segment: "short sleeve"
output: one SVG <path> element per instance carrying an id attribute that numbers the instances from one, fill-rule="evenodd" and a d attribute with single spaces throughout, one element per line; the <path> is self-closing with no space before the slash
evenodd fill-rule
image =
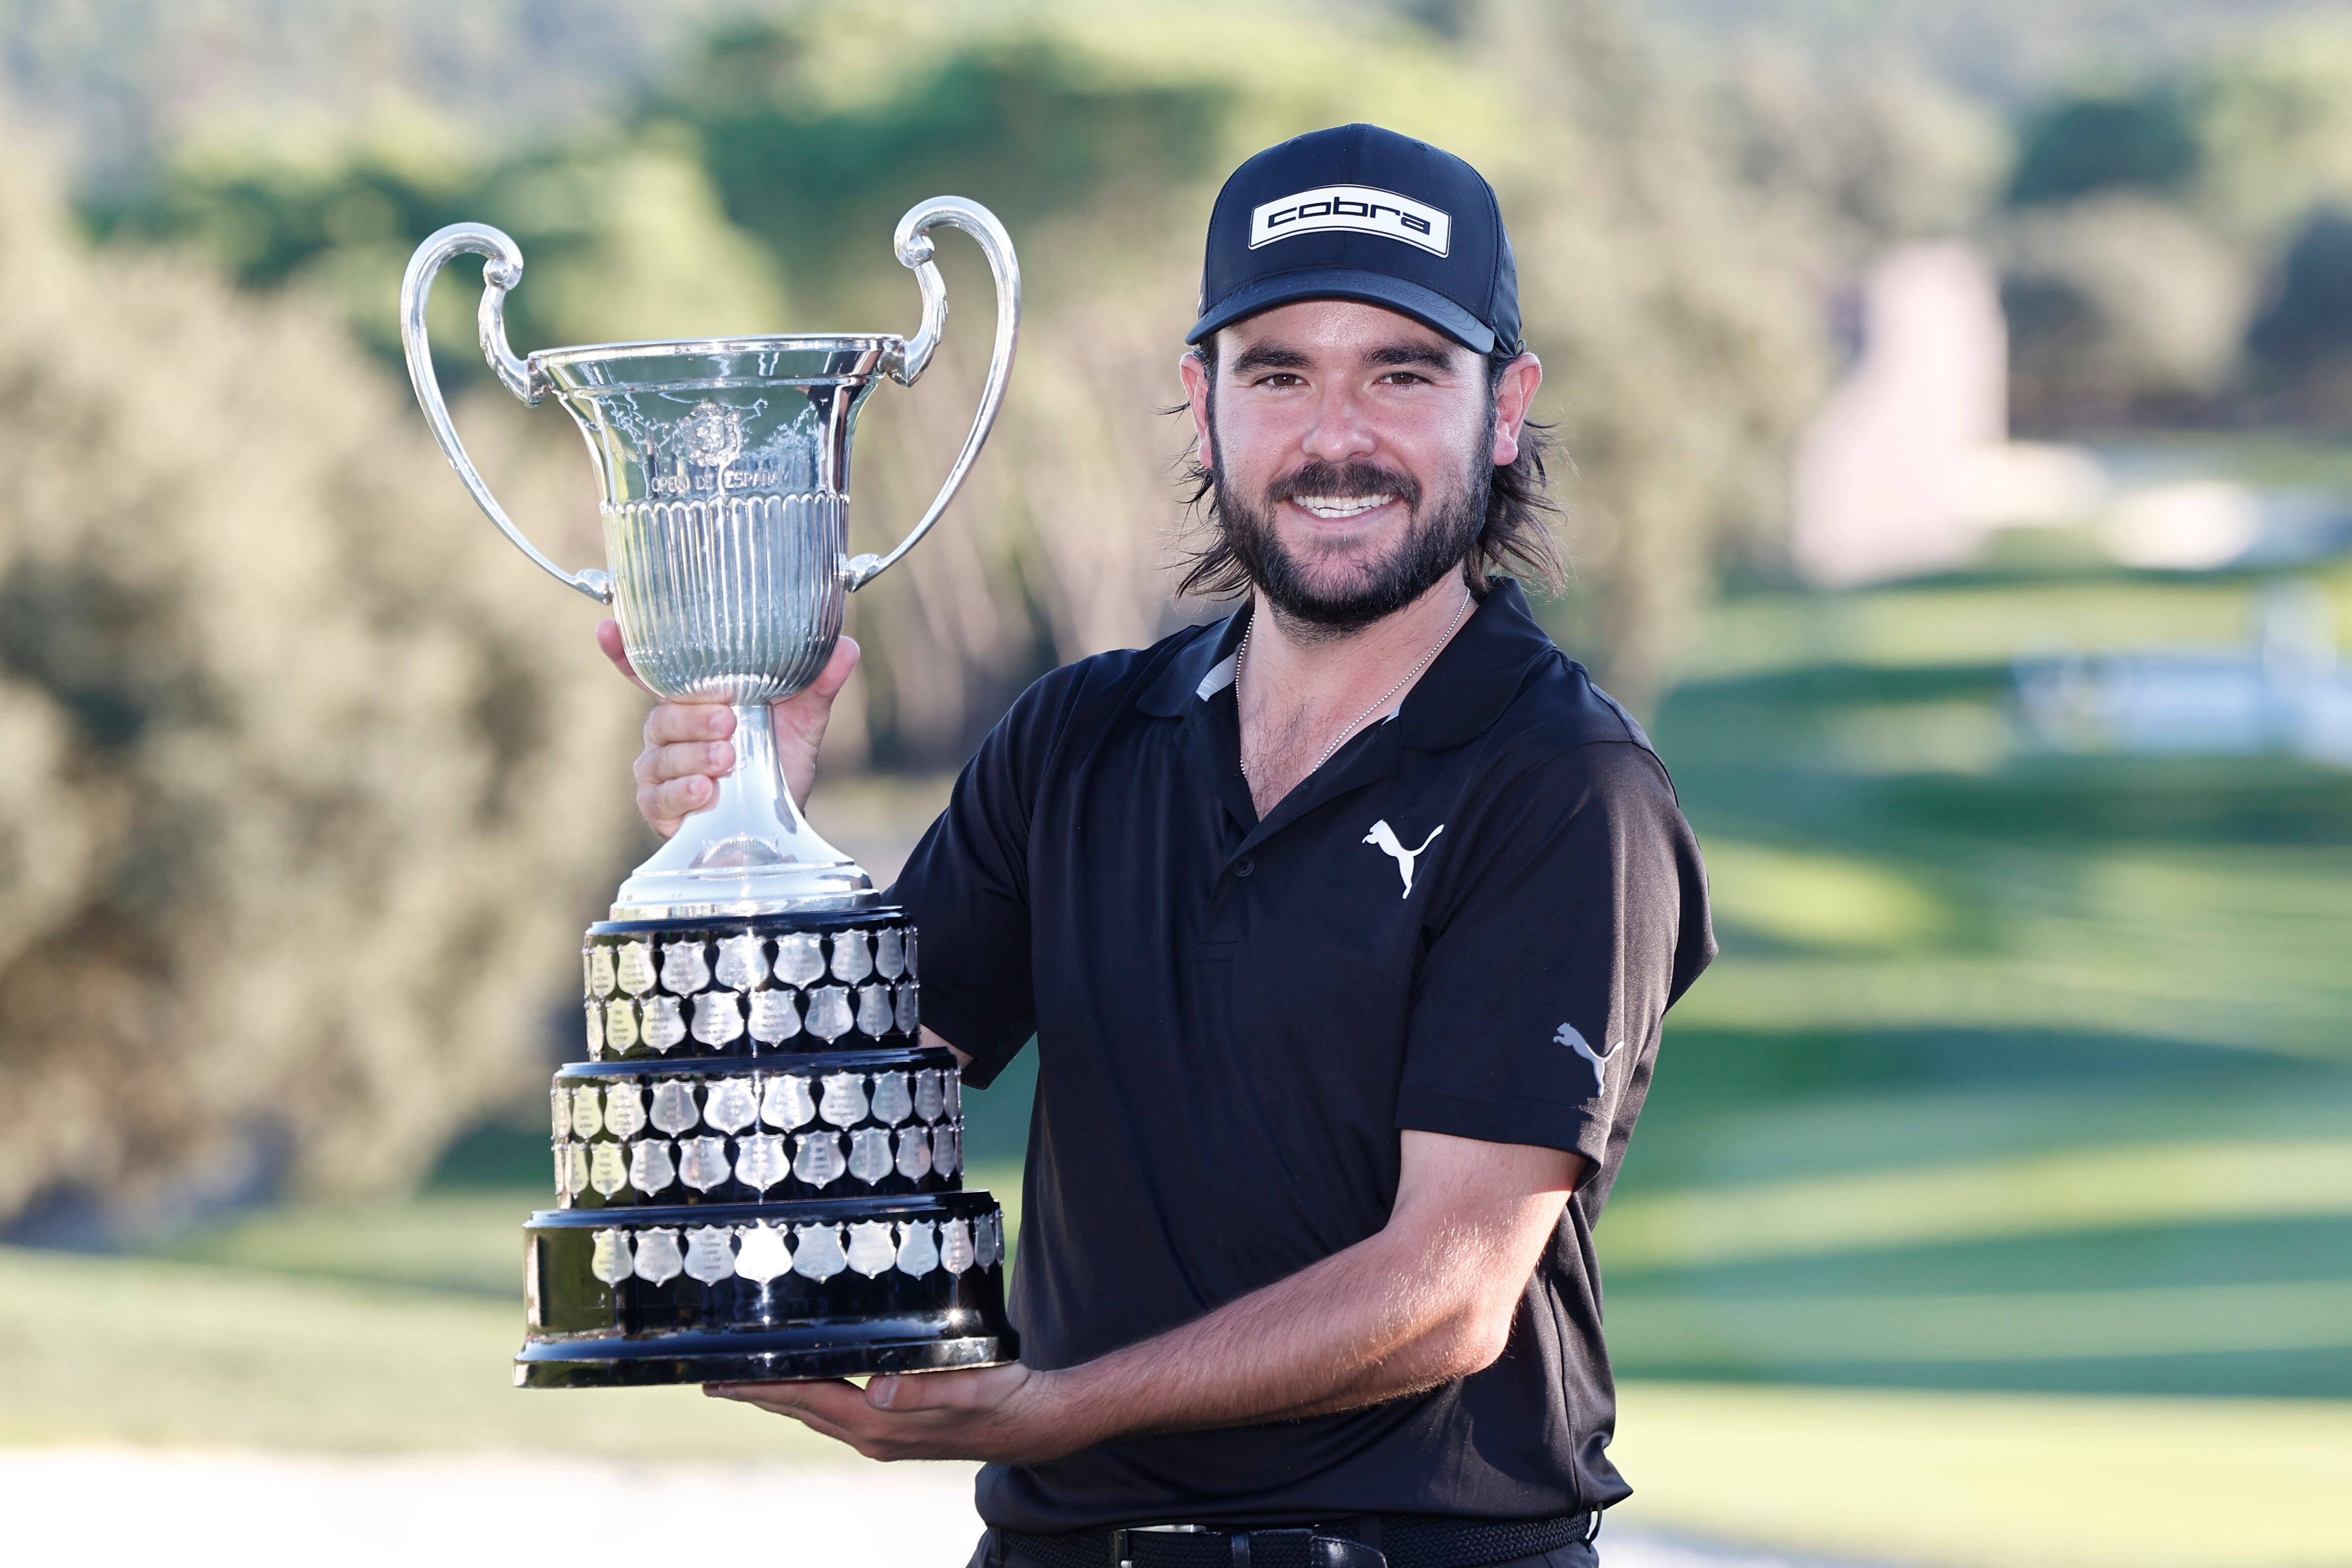
<path id="1" fill-rule="evenodd" d="M 1433 897 L 1430 937 L 1412 1005 L 1398 1120 L 1401 1129 L 1578 1152 L 1602 1167 L 1647 1082 L 1664 1012 L 1712 955 L 1704 879 L 1696 843 L 1656 757 L 1638 742 L 1609 741 L 1570 746 L 1526 771 L 1483 802 Z"/>
<path id="2" fill-rule="evenodd" d="M 921 1020 L 971 1058 L 964 1080 L 983 1089 L 1017 1053 L 1034 1030 L 1027 862 L 1033 790 L 1046 681 L 1023 696 L 989 735 L 956 781 L 949 805 L 918 844 L 887 896 L 907 908 L 918 929 Z"/>

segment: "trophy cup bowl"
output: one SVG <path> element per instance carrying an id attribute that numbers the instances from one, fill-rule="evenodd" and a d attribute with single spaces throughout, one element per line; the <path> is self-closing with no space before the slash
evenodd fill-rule
<path id="1" fill-rule="evenodd" d="M 806 689 L 831 658 L 846 597 L 894 564 L 936 523 L 968 474 L 1002 405 L 1017 337 L 1021 279 L 1009 236 L 978 203 L 941 196 L 916 205 L 897 226 L 895 253 L 918 281 L 923 311 L 917 334 L 784 335 L 590 345 L 515 356 L 505 334 L 504 302 L 524 269 L 515 241 L 485 224 L 450 225 L 419 246 L 402 285 L 401 325 L 412 381 L 433 435 L 477 503 L 517 547 L 553 577 L 614 610 L 633 669 L 660 697 L 724 700 L 734 709 L 737 762 L 717 795 L 629 877 L 583 948 L 587 1059 L 555 1075 L 551 1130 L 558 1205 L 526 1225 L 527 1333 L 515 1380 L 532 1388 L 825 1376 L 995 1363 L 1018 1354 L 1003 1300 L 1003 1216 L 989 1194 L 961 1189 L 961 1079 L 953 1055 L 920 1037 L 916 931 L 856 864 L 814 832 L 781 776 L 770 704 Z M 426 337 L 426 304 L 437 271 L 469 252 L 485 258 L 478 321 L 482 351 L 501 384 L 529 405 L 552 397 L 574 418 L 596 467 L 606 566 L 569 573 L 537 550 L 499 505 L 464 450 L 441 395 Z M 998 303 L 992 360 L 975 420 L 931 505 L 887 555 L 847 554 L 850 453 L 857 411 L 881 378 L 912 386 L 931 361 L 946 322 L 946 296 L 929 234 L 942 225 L 970 233 L 991 266 Z"/>
<path id="2" fill-rule="evenodd" d="M 402 334 L 415 393 L 440 447 L 481 508 L 518 548 L 554 577 L 614 609 L 633 668 L 658 696 L 724 698 L 735 710 L 737 762 L 712 807 L 697 814 L 620 888 L 614 919 L 648 919 L 854 906 L 875 896 L 869 877 L 809 826 L 778 772 L 769 704 L 803 689 L 825 666 L 841 628 L 845 597 L 895 564 L 935 523 L 964 480 L 1001 407 L 1017 337 L 1021 279 L 1009 235 L 983 206 L 942 196 L 916 205 L 898 225 L 894 249 L 920 287 L 923 317 L 916 335 L 793 335 L 593 345 L 516 356 L 507 342 L 503 303 L 524 269 L 515 241 L 485 224 L 453 224 L 425 239 L 408 266 L 401 300 Z M 425 334 L 425 306 L 436 274 L 452 258 L 469 252 L 486 258 L 478 321 L 482 350 L 503 385 L 529 405 L 552 396 L 577 422 L 597 471 L 607 566 L 570 574 L 541 553 L 506 514 L 464 451 L 440 393 Z M 846 554 L 851 442 L 859 408 L 880 377 L 911 386 L 929 366 L 946 324 L 947 300 L 929 234 L 941 225 L 963 229 L 977 240 L 995 279 L 998 309 L 992 362 L 974 423 L 937 497 L 904 539 L 885 556 Z"/>

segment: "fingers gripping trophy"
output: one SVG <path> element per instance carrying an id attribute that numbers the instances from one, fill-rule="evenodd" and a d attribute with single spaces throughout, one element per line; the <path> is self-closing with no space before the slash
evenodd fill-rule
<path id="1" fill-rule="evenodd" d="M 1002 405 L 1021 309 L 1017 261 L 1003 225 L 977 203 L 944 196 L 917 205 L 898 225 L 895 251 L 919 285 L 922 320 L 915 335 L 794 335 L 594 345 L 515 355 L 505 336 L 504 302 L 524 270 L 515 241 L 483 224 L 454 224 L 425 239 L 406 268 L 400 308 L 406 362 L 425 418 L 459 478 L 492 522 L 534 563 L 615 613 L 632 667 L 659 696 L 722 698 L 734 707 L 738 763 L 716 798 L 629 877 L 583 946 L 586 1058 L 556 1073 L 550 1100 L 558 1205 L 526 1224 L 527 1340 L 515 1365 L 519 1386 L 562 1387 L 824 1377 L 992 1364 L 1018 1355 L 1004 1306 L 1003 1214 L 988 1194 L 961 1189 L 961 1079 L 951 1053 L 920 1044 L 917 931 L 858 866 L 813 831 L 781 776 L 770 704 L 807 688 L 825 665 L 841 629 L 845 597 L 894 565 L 936 523 L 966 477 Z M 437 271 L 469 252 L 485 258 L 479 341 L 500 383 L 529 405 L 552 396 L 578 423 L 597 468 L 606 567 L 568 573 L 530 544 L 471 464 L 441 397 L 425 334 L 426 303 Z M 881 377 L 912 386 L 934 356 L 947 315 L 930 232 L 944 225 L 971 235 L 991 265 L 998 300 L 992 357 L 976 418 L 935 500 L 887 555 L 846 554 L 851 440 L 859 407 Z"/>

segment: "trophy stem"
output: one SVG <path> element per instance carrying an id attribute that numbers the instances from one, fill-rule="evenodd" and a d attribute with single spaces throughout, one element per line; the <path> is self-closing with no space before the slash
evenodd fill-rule
<path id="1" fill-rule="evenodd" d="M 772 711 L 765 702 L 734 705 L 736 765 L 719 784 L 714 805 L 688 816 L 670 840 L 623 883 L 611 911 L 616 921 L 682 919 L 713 915 L 760 915 L 828 909 L 855 910 L 877 900 L 871 879 L 853 859 L 824 840 L 808 823 L 783 781 L 776 747 Z"/>

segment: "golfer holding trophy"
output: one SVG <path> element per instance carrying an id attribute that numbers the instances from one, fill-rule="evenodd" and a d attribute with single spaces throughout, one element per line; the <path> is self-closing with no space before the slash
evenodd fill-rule
<path id="1" fill-rule="evenodd" d="M 810 624 L 889 559 L 818 568 L 845 470 L 819 465 L 719 571 L 716 525 L 635 523 L 638 492 L 606 488 L 619 628 L 607 647 L 660 695 L 637 765 L 639 809 L 679 847 L 647 864 L 590 940 L 591 1021 L 604 1047 L 556 1106 L 559 1177 L 573 1206 L 538 1217 L 530 1375 L 776 1334 L 860 1333 L 935 1373 L 824 1381 L 851 1359 L 828 1341 L 712 1388 L 885 1458 L 980 1458 L 978 1568 L 1589 1568 L 1601 1511 L 1632 1490 L 1608 1456 L 1614 1410 L 1591 1237 L 1653 1075 L 1663 1016 L 1713 955 L 1698 851 L 1648 738 L 1538 626 L 1512 574 L 1557 583 L 1539 427 L 1528 420 L 1542 369 L 1521 342 L 1515 260 L 1494 190 L 1461 159 L 1373 126 L 1302 135 L 1244 163 L 1216 198 L 1183 374 L 1202 519 L 1181 588 L 1238 607 L 1151 647 L 1083 658 L 1031 687 L 981 746 L 880 910 L 815 903 L 704 910 L 673 898 L 679 873 L 787 840 L 733 826 L 745 767 L 804 780 L 854 650 L 780 637 L 772 685 L 719 676 L 669 644 L 741 615 L 749 564 L 803 585 Z M 874 1131 L 885 1076 L 936 1070 L 983 1088 L 1034 1041 L 1039 1070 L 1009 1331 L 995 1311 L 993 1205 L 936 1186 L 939 1155 L 914 1187 L 747 1189 L 742 1146 L 773 1098 L 795 1138 L 835 1100 Z M 655 1117 L 667 1057 L 643 1055 L 649 1027 L 673 1037 L 669 948 L 683 941 L 682 980 L 709 963 L 839 978 L 829 1004 L 793 978 L 799 1032 L 748 1058 L 741 1091 L 694 1080 L 706 1140 L 732 1139 L 734 1186 L 630 1196 L 640 1143 L 675 1138 L 628 1094 L 583 1101 L 581 1086 L 640 1081 Z M 697 450 L 746 463 L 773 426 L 698 417 L 681 384 L 667 437 L 590 433 L 599 453 L 655 449 L 648 475 L 695 477 Z M 509 385 L 648 418 L 645 368 L 562 353 L 509 367 Z M 811 1019 L 884 1024 L 882 942 L 913 981 L 913 923 L 922 928 L 921 1006 L 820 1069 Z M 781 1274 L 833 1234 L 876 1295 L 826 1303 L 825 1322 L 776 1317 L 835 1287 Z M 717 1285 L 646 1310 L 648 1213 Z M 953 1283 L 879 1265 L 944 1240 L 965 1219 L 973 1257 Z M 810 428 L 845 429 L 835 385 L 806 375 Z M 866 897 L 853 872 L 829 868 L 826 899 Z M 1003 313 L 983 427 L 1012 343 Z M 630 595 L 660 583 L 661 634 Z M 839 931 L 866 936 L 842 979 Z"/>

